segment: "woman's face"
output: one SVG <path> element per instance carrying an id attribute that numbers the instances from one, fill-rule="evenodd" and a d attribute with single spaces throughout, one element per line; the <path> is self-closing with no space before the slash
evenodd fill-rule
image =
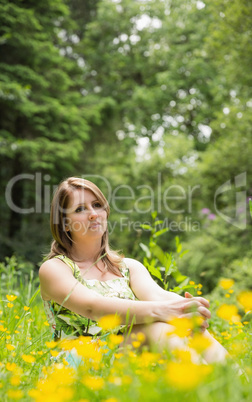
<path id="1" fill-rule="evenodd" d="M 65 222 L 65 228 L 70 231 L 73 242 L 78 239 L 89 238 L 101 238 L 105 231 L 107 227 L 107 213 L 104 208 L 104 207 L 96 197 L 93 192 L 87 189 L 77 189 L 72 192 L 67 208 L 67 212 Z"/>

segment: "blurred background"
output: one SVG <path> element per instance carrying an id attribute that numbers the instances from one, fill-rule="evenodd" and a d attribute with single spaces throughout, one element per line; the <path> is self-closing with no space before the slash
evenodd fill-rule
<path id="1" fill-rule="evenodd" d="M 110 231 L 111 246 L 128 256 L 143 259 L 143 252 L 138 243 L 148 243 L 149 231 L 140 226 L 151 223 L 154 210 L 170 231 L 160 238 L 160 244 L 165 251 L 176 250 L 175 237 L 179 236 L 184 248 L 190 250 L 179 262 L 180 271 L 194 280 L 202 283 L 208 291 L 212 290 L 220 277 L 236 277 L 244 287 L 252 287 L 251 262 L 251 220 L 247 201 L 252 194 L 252 73 L 252 3 L 246 0 L 154 0 L 84 0 L 16 0 L 12 1 L 0 0 L 0 222 L 0 261 L 15 254 L 23 263 L 24 270 L 37 268 L 50 247 L 51 237 L 49 225 L 50 202 L 56 185 L 67 176 L 80 176 L 94 181 L 104 192 L 111 204 Z"/>

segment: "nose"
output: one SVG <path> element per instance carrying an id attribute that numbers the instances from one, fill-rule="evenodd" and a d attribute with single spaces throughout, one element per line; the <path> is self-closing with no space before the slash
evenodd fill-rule
<path id="1" fill-rule="evenodd" d="M 92 207 L 90 207 L 89 219 L 91 220 L 96 219 L 96 218 L 98 215 L 96 210 Z"/>

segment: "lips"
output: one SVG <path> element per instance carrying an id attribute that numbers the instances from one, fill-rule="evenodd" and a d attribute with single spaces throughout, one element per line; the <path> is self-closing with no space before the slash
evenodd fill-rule
<path id="1" fill-rule="evenodd" d="M 101 227 L 101 223 L 97 222 L 94 223 L 89 225 L 89 228 L 93 229 Z"/>

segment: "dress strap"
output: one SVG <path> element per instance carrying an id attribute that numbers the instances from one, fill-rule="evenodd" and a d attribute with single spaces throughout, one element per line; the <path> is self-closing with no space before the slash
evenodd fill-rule
<path id="1" fill-rule="evenodd" d="M 70 267 L 74 276 L 76 275 L 77 268 L 76 263 L 66 256 L 64 255 L 57 255 L 54 257 L 52 258 L 57 258 L 64 262 L 64 263 Z"/>

